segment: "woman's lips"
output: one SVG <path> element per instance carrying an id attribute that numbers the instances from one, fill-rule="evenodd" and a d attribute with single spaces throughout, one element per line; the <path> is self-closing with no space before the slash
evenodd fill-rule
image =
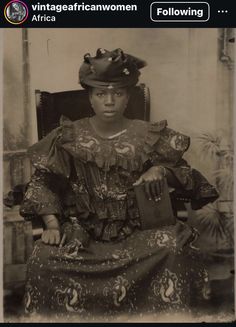
<path id="1" fill-rule="evenodd" d="M 108 116 L 112 116 L 116 114 L 116 111 L 104 111 L 104 115 Z"/>

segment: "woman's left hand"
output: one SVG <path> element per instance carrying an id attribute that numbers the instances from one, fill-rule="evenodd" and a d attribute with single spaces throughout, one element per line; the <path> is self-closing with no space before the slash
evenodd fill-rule
<path id="1" fill-rule="evenodd" d="M 159 201 L 163 192 L 164 183 L 164 179 L 166 175 L 166 169 L 162 166 L 153 166 L 147 171 L 143 174 L 141 176 L 133 185 L 134 186 L 141 185 L 139 184 L 144 184 L 144 187 L 146 195 L 149 200 Z"/>

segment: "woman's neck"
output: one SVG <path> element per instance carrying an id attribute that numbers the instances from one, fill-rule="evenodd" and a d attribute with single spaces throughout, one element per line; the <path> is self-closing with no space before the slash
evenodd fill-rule
<path id="1" fill-rule="evenodd" d="M 97 116 L 93 116 L 90 120 L 91 123 L 94 129 L 97 134 L 103 137 L 109 137 L 122 131 L 126 129 L 129 125 L 130 120 L 124 117 L 120 117 L 122 118 L 118 120 L 113 122 L 109 122 L 103 121 L 97 118 Z"/>

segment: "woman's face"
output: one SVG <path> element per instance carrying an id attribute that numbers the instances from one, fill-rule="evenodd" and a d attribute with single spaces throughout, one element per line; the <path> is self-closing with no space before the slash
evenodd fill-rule
<path id="1" fill-rule="evenodd" d="M 118 121 L 122 117 L 127 105 L 129 98 L 129 93 L 127 88 L 118 88 L 110 89 L 92 88 L 90 92 L 90 101 L 93 109 L 97 117 L 103 121 L 110 122 Z"/>

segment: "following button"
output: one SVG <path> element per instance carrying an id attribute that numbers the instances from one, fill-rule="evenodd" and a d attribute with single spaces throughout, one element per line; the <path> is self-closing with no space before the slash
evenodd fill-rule
<path id="1" fill-rule="evenodd" d="M 150 17 L 152 21 L 157 22 L 205 22 L 209 20 L 210 16 L 210 5 L 206 2 L 153 2 L 150 7 Z"/>

